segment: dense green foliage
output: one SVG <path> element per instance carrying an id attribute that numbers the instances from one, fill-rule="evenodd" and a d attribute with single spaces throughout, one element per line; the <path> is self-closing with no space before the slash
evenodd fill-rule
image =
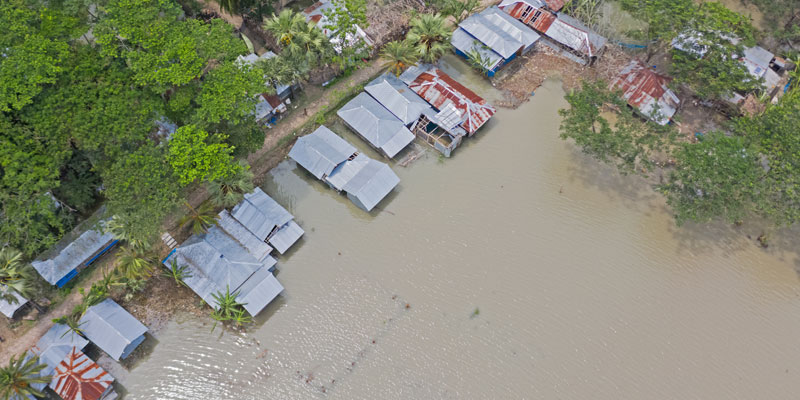
<path id="1" fill-rule="evenodd" d="M 422 61 L 429 63 L 434 63 L 451 48 L 450 41 L 452 33 L 451 29 L 447 26 L 445 18 L 439 14 L 422 14 L 410 21 L 410 28 L 406 38 L 409 42 L 414 44 Z"/>
<path id="2" fill-rule="evenodd" d="M 46 363 L 39 363 L 38 356 L 26 357 L 24 354 L 17 357 L 12 356 L 8 365 L 0 368 L 0 399 L 5 400 L 12 400 L 24 398 L 31 396 L 44 397 L 44 393 L 32 387 L 31 384 L 45 384 L 50 383 L 51 376 L 40 376 L 40 372 L 45 368 Z"/>
<path id="3" fill-rule="evenodd" d="M 225 179 L 232 176 L 239 171 L 240 166 L 234 162 L 231 154 L 233 149 L 223 142 L 225 135 L 215 135 L 209 138 L 209 134 L 193 125 L 186 125 L 178 128 L 169 144 L 169 162 L 178 177 L 179 182 L 183 187 L 197 181 L 209 181 Z"/>
<path id="4" fill-rule="evenodd" d="M 745 1 L 756 5 L 763 14 L 765 20 L 763 24 L 763 29 L 767 30 L 770 34 L 782 44 L 789 46 L 796 51 L 800 51 L 800 3 L 796 0 L 745 0 Z"/>
<path id="5" fill-rule="evenodd" d="M 567 109 L 563 109 L 558 112 L 562 117 L 562 122 L 560 127 L 562 139 L 571 139 L 587 153 L 602 161 L 615 165 L 623 172 L 633 172 L 651 167 L 654 154 L 673 140 L 672 129 L 643 122 L 627 109 L 627 105 L 617 92 L 608 91 L 606 82 L 598 81 L 596 82 L 584 82 L 582 88 L 567 94 L 566 99 L 571 107 Z"/>
<path id="6" fill-rule="evenodd" d="M 332 0 L 334 7 L 326 11 L 325 16 L 330 22 L 328 27 L 332 32 L 332 42 L 338 43 L 337 50 L 337 55 L 332 59 L 344 68 L 355 64 L 358 58 L 366 56 L 367 45 L 357 34 L 357 28 L 366 29 L 368 25 L 366 13 L 367 9 L 366 0 Z"/>

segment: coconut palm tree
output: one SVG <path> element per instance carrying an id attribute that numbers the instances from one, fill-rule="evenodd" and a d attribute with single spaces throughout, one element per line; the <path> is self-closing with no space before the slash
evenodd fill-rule
<path id="1" fill-rule="evenodd" d="M 140 250 L 147 250 L 150 246 L 149 242 L 133 237 L 129 232 L 126 226 L 118 216 L 112 216 L 104 225 L 104 231 L 111 234 L 116 240 L 123 241 Z"/>
<path id="2" fill-rule="evenodd" d="M 80 319 L 85 311 L 86 311 L 86 307 L 83 307 L 83 304 L 79 304 L 71 314 L 56 318 L 51 321 L 56 324 L 62 324 L 68 327 L 70 329 L 62 334 L 62 337 L 67 335 L 70 332 L 74 332 L 74 333 L 82 336 L 83 334 L 81 327 L 84 324 L 80 322 Z"/>
<path id="3" fill-rule="evenodd" d="M 327 37 L 321 29 L 317 29 L 314 23 L 306 22 L 305 17 L 301 14 L 285 8 L 280 13 L 265 21 L 264 29 L 273 35 L 281 49 L 283 55 L 296 61 L 303 61 L 307 66 L 307 71 L 319 65 L 324 64 L 332 54 L 332 47 Z"/>
<path id="4" fill-rule="evenodd" d="M 38 356 L 27 357 L 23 354 L 17 357 L 12 356 L 8 365 L 0 369 L 0 400 L 6 400 L 26 398 L 29 396 L 44 397 L 44 393 L 32 387 L 33 384 L 45 384 L 50 383 L 51 376 L 40 376 L 39 373 L 45 368 L 45 364 L 39 364 Z"/>
<path id="5" fill-rule="evenodd" d="M 407 66 L 415 65 L 419 58 L 419 54 L 410 42 L 403 40 L 405 41 L 394 41 L 387 43 L 384 47 L 381 55 L 387 62 L 383 65 L 389 68 L 398 77 Z"/>
<path id="6" fill-rule="evenodd" d="M 285 48 L 290 46 L 294 42 L 294 38 L 301 27 L 306 24 L 305 16 L 290 9 L 286 8 L 277 15 L 273 14 L 272 18 L 265 20 L 263 28 L 271 34 L 272 34 L 281 48 Z"/>
<path id="7" fill-rule="evenodd" d="M 179 225 L 182 227 L 189 224 L 194 234 L 201 234 L 207 232 L 208 228 L 216 224 L 215 214 L 210 205 L 204 205 L 198 208 L 194 208 L 187 201 L 183 201 L 185 206 L 189 212 L 179 220 Z"/>
<path id="8" fill-rule="evenodd" d="M 456 24 L 460 24 L 465 19 L 476 10 L 479 5 L 479 0 L 446 0 L 441 10 L 444 15 L 452 16 L 455 20 Z"/>
<path id="9" fill-rule="evenodd" d="M 406 39 L 414 44 L 422 60 L 429 63 L 435 62 L 451 48 L 450 39 L 452 34 L 446 25 L 445 18 L 438 14 L 422 14 L 410 21 L 410 29 Z"/>
<path id="10" fill-rule="evenodd" d="M 153 260 L 148 257 L 141 251 L 129 246 L 123 246 L 120 250 L 117 256 L 117 260 L 116 271 L 117 275 L 126 280 L 136 280 L 148 277 L 153 273 Z"/>
<path id="11" fill-rule="evenodd" d="M 35 296 L 36 277 L 32 266 L 23 262 L 23 257 L 21 252 L 15 249 L 9 247 L 5 247 L 0 250 L 0 286 L 0 298 L 12 304 L 16 304 L 18 300 L 12 293 L 12 291 L 16 292 L 22 296 L 31 299 Z M 39 304 L 32 300 L 30 301 L 38 311 L 42 312 L 43 310 Z"/>
<path id="12" fill-rule="evenodd" d="M 174 279 L 177 285 L 187 286 L 184 280 L 193 276 L 188 270 L 188 266 L 179 266 L 176 260 L 172 260 L 169 270 L 162 272 L 162 275 L 168 278 Z"/>
<path id="13" fill-rule="evenodd" d="M 492 61 L 489 57 L 484 55 L 480 53 L 477 49 L 473 48 L 467 54 L 467 60 L 471 67 L 476 70 L 483 74 L 488 76 Z"/>
<path id="14" fill-rule="evenodd" d="M 219 207 L 230 207 L 235 205 L 241 201 L 244 193 L 248 193 L 254 189 L 253 180 L 253 174 L 245 162 L 239 162 L 242 168 L 236 173 L 230 177 L 209 182 L 206 185 L 210 195 L 210 199 L 213 204 Z"/>

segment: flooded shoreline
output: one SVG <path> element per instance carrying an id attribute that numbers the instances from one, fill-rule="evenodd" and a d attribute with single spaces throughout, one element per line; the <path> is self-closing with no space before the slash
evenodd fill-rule
<path id="1" fill-rule="evenodd" d="M 400 186 L 372 213 L 366 214 L 287 159 L 266 175 L 262 188 L 295 215 L 307 235 L 280 261 L 278 277 L 287 291 L 256 318 L 256 325 L 245 334 L 211 332 L 211 320 L 186 316 L 167 323 L 151 352 L 121 380 L 129 399 L 300 399 L 311 398 L 358 399 L 555 398 L 572 399 L 671 398 L 792 399 L 800 389 L 800 348 L 795 344 L 800 328 L 800 292 L 796 254 L 781 251 L 789 244 L 763 251 L 741 233 L 714 226 L 675 226 L 662 199 L 640 178 L 623 176 L 588 158 L 558 138 L 558 109 L 565 106 L 560 82 L 546 81 L 533 98 L 515 110 L 502 109 L 476 136 L 457 149 L 452 159 L 442 160 L 432 151 L 406 168 L 392 166 L 401 179 Z M 501 97 L 487 82 L 469 71 L 464 63 L 452 62 L 443 69 L 491 101 Z M 370 157 L 379 157 L 345 128 L 331 127 Z"/>

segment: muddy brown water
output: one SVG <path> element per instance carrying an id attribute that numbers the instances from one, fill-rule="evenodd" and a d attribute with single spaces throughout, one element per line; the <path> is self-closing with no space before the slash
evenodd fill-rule
<path id="1" fill-rule="evenodd" d="M 558 109 L 565 105 L 559 83 L 550 80 L 518 110 L 500 110 L 487 127 L 443 162 L 433 151 L 407 168 L 392 166 L 403 181 L 382 205 L 383 212 L 366 214 L 287 160 L 271 171 L 264 189 L 291 210 L 307 233 L 288 255 L 280 257 L 278 278 L 287 290 L 257 318 L 257 324 L 246 334 L 211 332 L 211 321 L 179 317 L 160 332 L 151 353 L 121 379 L 130 399 L 796 399 L 800 389 L 800 291 L 794 254 L 775 249 L 761 250 L 743 235 L 724 227 L 676 227 L 660 197 L 638 178 L 617 176 L 611 169 L 585 157 L 557 137 Z M 447 69 L 489 97 L 498 95 L 450 57 Z M 340 130 L 351 142 L 374 156 L 361 141 Z"/>

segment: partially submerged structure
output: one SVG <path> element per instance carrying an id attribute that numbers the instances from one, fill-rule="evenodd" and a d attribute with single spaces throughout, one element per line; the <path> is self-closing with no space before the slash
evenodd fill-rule
<path id="1" fill-rule="evenodd" d="M 288 211 L 260 189 L 256 188 L 253 192 L 244 195 L 244 200 L 234 207 L 230 215 L 255 238 L 259 241 L 267 244 L 283 255 L 293 244 L 297 242 L 304 233 L 303 229 L 294 221 L 294 217 Z M 230 235 L 234 238 L 242 235 Z"/>
<path id="2" fill-rule="evenodd" d="M 41 391 L 48 387 L 64 400 L 110 400 L 118 397 L 111 386 L 115 379 L 82 352 L 89 342 L 63 324 L 55 324 L 42 336 L 34 347 L 29 350 L 28 356 L 39 356 L 38 362 L 45 367 L 39 372 L 39 376 L 52 376 L 50 384 L 33 384 L 32 386 Z"/>
<path id="3" fill-rule="evenodd" d="M 283 291 L 283 287 L 272 274 L 276 263 L 275 259 L 267 254 L 260 261 L 245 248 L 238 239 L 233 237 L 219 226 L 213 226 L 206 233 L 193 235 L 168 255 L 162 262 L 169 269 L 174 261 L 178 266 L 187 268 L 190 275 L 182 281 L 214 309 L 219 307 L 215 295 L 223 294 L 227 291 L 237 294 L 237 300 L 244 305 L 245 310 L 254 317 Z"/>
<path id="4" fill-rule="evenodd" d="M 668 87 L 671 78 L 658 74 L 652 69 L 647 67 L 637 60 L 633 60 L 622 69 L 611 83 L 611 87 L 622 91 L 622 95 L 629 105 L 635 108 L 647 118 L 661 125 L 667 125 L 680 106 L 680 101 L 676 94 Z"/>
<path id="5" fill-rule="evenodd" d="M 606 45 L 606 39 L 593 31 L 576 19 L 564 13 L 554 13 L 548 3 L 554 3 L 542 0 L 503 0 L 499 5 L 500 9 L 544 35 L 549 39 L 542 42 L 558 50 L 564 50 L 566 55 L 572 55 L 570 58 L 583 64 L 592 64 Z M 559 5 L 563 6 L 563 2 Z"/>
<path id="6" fill-rule="evenodd" d="M 307 170 L 313 175 L 338 191 L 345 191 L 348 197 L 354 204 L 367 211 L 371 211 L 399 182 L 399 177 L 385 164 L 358 153 L 354 147 L 324 126 L 321 126 L 311 134 L 299 138 L 289 153 L 289 157 Z"/>
<path id="7" fill-rule="evenodd" d="M 470 137 L 494 115 L 496 109 L 481 97 L 459 83 L 439 69 L 429 65 L 421 65 L 408 68 L 399 78 L 413 91 L 432 105 L 437 113 L 433 120 L 428 119 L 438 126 L 446 129 L 453 130 L 457 127 L 462 128 Z"/>
<path id="8" fill-rule="evenodd" d="M 452 151 L 459 145 L 468 132 L 459 126 L 460 116 L 454 106 L 447 107 L 441 112 L 435 110 L 428 102 L 413 91 L 406 84 L 393 74 L 385 73 L 366 85 L 364 90 L 406 125 L 410 131 L 447 157 L 451 156 Z"/>
<path id="9" fill-rule="evenodd" d="M 83 335 L 112 358 L 117 361 L 127 358 L 145 339 L 147 328 L 127 311 L 113 300 L 109 298 L 96 305 L 89 307 L 80 320 L 80 328 Z"/>
<path id="10" fill-rule="evenodd" d="M 348 47 L 356 45 L 359 41 L 363 41 L 366 46 L 372 46 L 373 42 L 362 28 L 357 25 L 355 27 L 355 34 L 349 34 L 345 39 L 346 43 L 342 43 L 339 38 L 333 38 L 335 26 L 335 21 L 331 21 L 327 16 L 335 7 L 332 0 L 321 0 L 304 9 L 303 14 L 308 22 L 312 22 L 329 38 L 336 52 L 340 53 L 344 47 Z"/>
<path id="11" fill-rule="evenodd" d="M 28 303 L 29 301 L 17 292 L 3 284 L 0 284 L 0 312 L 8 318 L 13 319 L 16 313 Z M 5 295 L 9 295 L 16 299 L 16 301 L 9 301 L 4 298 Z"/>
<path id="12" fill-rule="evenodd" d="M 33 267 L 47 282 L 60 288 L 77 275 L 80 270 L 89 265 L 114 246 L 117 242 L 111 234 L 103 231 L 104 221 L 81 233 L 76 238 L 77 231 L 67 236 L 51 249 L 32 262 Z"/>
<path id="13" fill-rule="evenodd" d="M 367 93 L 362 92 L 337 111 L 337 115 L 343 120 L 345 124 L 376 149 L 389 158 L 393 157 L 413 141 L 415 137 L 402 122 Z"/>
<path id="14" fill-rule="evenodd" d="M 467 59 L 472 58 L 481 63 L 487 76 L 492 77 L 500 69 L 518 56 L 525 54 L 532 49 L 534 44 L 541 36 L 516 19 L 505 13 L 496 7 L 490 7 L 479 13 L 473 14 L 459 24 L 458 28 L 452 34 L 451 42 L 457 54 Z"/>

